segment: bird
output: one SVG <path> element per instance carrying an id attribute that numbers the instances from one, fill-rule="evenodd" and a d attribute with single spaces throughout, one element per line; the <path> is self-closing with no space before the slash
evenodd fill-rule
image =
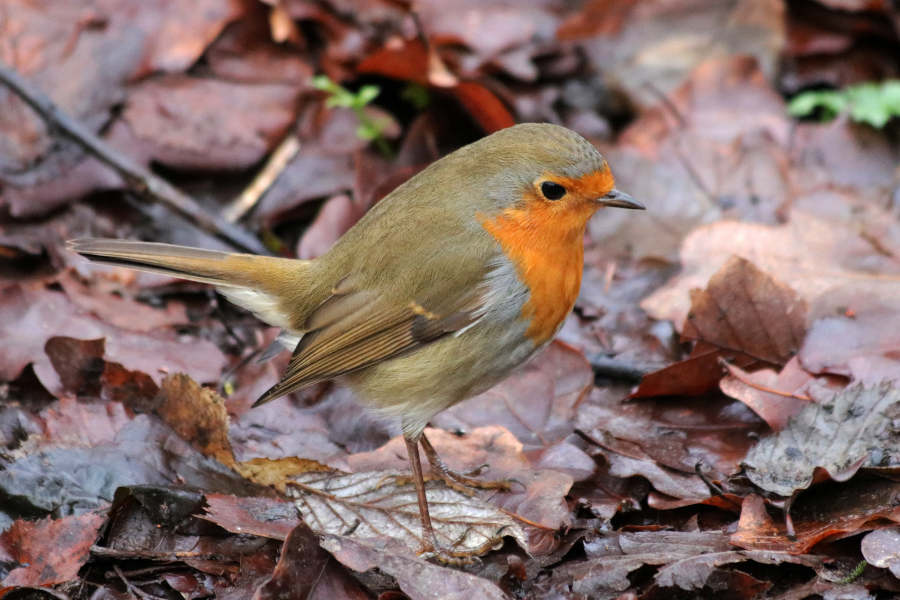
<path id="1" fill-rule="evenodd" d="M 435 161 L 381 199 L 321 257 L 306 260 L 233 253 L 150 242 L 92 238 L 69 240 L 69 249 L 91 260 L 211 284 L 225 297 L 283 331 L 277 341 L 293 353 L 283 378 L 256 401 L 254 407 L 319 382 L 336 379 L 350 386 L 361 403 L 380 414 L 400 420 L 415 486 L 422 532 L 420 555 L 452 557 L 452 550 L 439 544 L 429 513 L 419 449 L 420 444 L 434 474 L 452 486 L 501 488 L 505 482 L 485 482 L 447 468 L 425 435 L 426 424 L 438 413 L 497 384 L 551 341 L 573 307 L 579 293 L 583 267 L 583 239 L 589 219 L 601 208 L 645 209 L 643 204 L 617 189 L 608 163 L 594 145 L 576 132 L 554 124 L 522 123 L 494 132 Z"/>

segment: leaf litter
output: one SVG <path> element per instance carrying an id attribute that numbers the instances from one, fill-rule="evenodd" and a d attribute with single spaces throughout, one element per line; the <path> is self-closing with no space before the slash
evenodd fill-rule
<path id="1" fill-rule="evenodd" d="M 400 3 L 203 2 L 201 11 L 104 0 L 49 14 L 15 0 L 7 9 L 0 57 L 118 151 L 192 192 L 211 213 L 230 204 L 285 135 L 296 135 L 301 149 L 242 223 L 285 254 L 318 255 L 388 191 L 443 154 L 517 120 L 549 120 L 575 128 L 603 148 L 622 188 L 651 206 L 639 219 L 609 210 L 593 221 L 587 238 L 585 286 L 562 335 L 578 349 L 555 344 L 505 383 L 438 416 L 428 433 L 451 467 L 517 482 L 509 492 L 462 494 L 429 480 L 429 495 L 442 510 L 438 535 L 478 561 L 453 567 L 422 561 L 415 501 L 396 427 L 358 411 L 348 390 L 330 383 L 249 412 L 251 401 L 277 377 L 285 356 L 260 366 L 247 361 L 274 333 L 194 286 L 162 278 L 85 268 L 62 249 L 65 238 L 100 234 L 225 247 L 189 222 L 132 197 L 131 183 L 55 132 L 3 86 L 0 93 L 10 108 L 0 119 L 0 323 L 6 348 L 0 355 L 0 477 L 0 585 L 17 585 L 8 595 L 38 593 L 67 598 L 160 597 L 273 598 L 300 591 L 312 598 L 409 597 L 668 597 L 679 594 L 796 598 L 896 593 L 896 496 L 893 426 L 899 234 L 893 202 L 898 151 L 894 135 L 839 120 L 826 124 L 790 120 L 786 98 L 805 86 L 845 85 L 896 73 L 897 36 L 885 8 L 857 3 L 635 2 L 421 4 L 415 17 Z M 349 89 L 376 84 L 382 92 L 370 108 L 386 118 L 390 155 L 358 138 L 352 112 L 328 109 L 308 79 L 322 73 Z M 651 371 L 636 392 L 615 375 Z"/>

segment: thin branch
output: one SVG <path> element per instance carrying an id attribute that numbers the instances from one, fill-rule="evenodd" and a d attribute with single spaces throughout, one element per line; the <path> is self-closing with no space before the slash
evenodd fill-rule
<path id="1" fill-rule="evenodd" d="M 190 197 L 110 146 L 91 131 L 57 107 L 46 95 L 36 89 L 12 68 L 0 61 L 0 83 L 4 84 L 20 97 L 47 122 L 49 126 L 59 131 L 77 143 L 89 153 L 116 171 L 125 181 L 131 190 L 151 200 L 161 203 L 187 218 L 201 228 L 221 238 L 237 248 L 260 254 L 270 254 L 260 241 L 248 232 L 217 215 L 208 213 Z"/>
<path id="2" fill-rule="evenodd" d="M 296 134 L 291 131 L 282 141 L 269 158 L 263 168 L 235 200 L 224 209 L 223 216 L 229 223 L 236 223 L 255 207 L 261 198 L 275 182 L 291 160 L 295 157 L 300 148 L 301 144 Z"/>
<path id="3" fill-rule="evenodd" d="M 600 354 L 589 354 L 586 357 L 592 368 L 596 377 L 633 382 L 638 382 L 647 374 L 653 371 L 653 368 L 638 365 L 607 357 Z"/>

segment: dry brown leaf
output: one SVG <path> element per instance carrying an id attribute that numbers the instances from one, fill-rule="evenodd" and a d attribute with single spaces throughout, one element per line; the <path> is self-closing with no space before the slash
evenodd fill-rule
<path id="1" fill-rule="evenodd" d="M 336 471 L 302 473 L 289 483 L 288 495 L 296 499 L 296 504 L 305 522 L 317 533 L 349 537 L 355 540 L 389 538 L 402 542 L 410 556 L 424 545 L 414 483 L 409 476 L 391 472 L 343 473 Z M 505 536 L 513 537 L 522 548 L 527 548 L 525 533 L 518 522 L 500 509 L 477 498 L 467 496 L 447 487 L 442 482 L 428 481 L 425 488 L 437 539 L 441 546 L 455 555 L 477 556 L 497 547 Z"/>
<path id="2" fill-rule="evenodd" d="M 118 328 L 86 313 L 64 294 L 46 288 L 39 282 L 9 286 L 0 291 L 0 336 L 6 344 L 6 350 L 0 357 L 0 379 L 8 381 L 15 379 L 28 363 L 33 363 L 36 374 L 48 390 L 59 390 L 59 377 L 45 353 L 44 345 L 50 337 L 65 336 L 80 339 L 92 339 L 105 338 L 105 358 L 114 361 L 131 370 L 143 372 L 158 380 L 162 379 L 161 371 L 189 373 L 200 381 L 216 381 L 225 363 L 225 357 L 218 347 L 208 341 L 177 334 L 173 331 L 156 331 L 143 334 Z"/>
<path id="3" fill-rule="evenodd" d="M 135 85 L 131 90 L 121 123 L 133 133 L 143 156 L 173 167 L 200 169 L 241 169 L 251 167 L 265 156 L 275 145 L 294 122 L 295 103 L 300 89 L 295 85 L 267 84 L 252 85 L 185 75 L 170 75 L 145 80 Z"/>
<path id="4" fill-rule="evenodd" d="M 739 351 L 759 360 L 775 364 L 785 364 L 799 349 L 805 334 L 806 306 L 790 288 L 771 277 L 743 258 L 732 256 L 718 272 L 711 277 L 705 290 L 696 290 L 691 292 L 691 310 L 683 327 L 683 336 L 689 339 L 701 340 L 727 350 Z"/>
<path id="5" fill-rule="evenodd" d="M 766 490 L 788 498 L 798 490 L 805 489 L 813 483 L 815 471 L 822 468 L 833 480 L 845 481 L 854 475 L 860 467 L 896 467 L 900 461 L 900 437 L 894 424 L 900 416 L 900 393 L 890 382 L 869 388 L 858 384 L 804 407 L 783 431 L 762 440 L 748 452 L 744 462 L 747 475 L 753 483 Z"/>
<path id="6" fill-rule="evenodd" d="M 853 223 L 836 223 L 811 214 L 794 211 L 789 222 L 783 225 L 773 226 L 725 221 L 698 228 L 685 238 L 681 251 L 682 272 L 667 284 L 646 298 L 640 305 L 654 318 L 671 320 L 679 328 L 690 310 L 689 290 L 706 286 L 710 278 L 733 254 L 742 257 L 773 278 L 788 285 L 811 307 L 816 299 L 817 315 L 833 314 L 836 304 L 826 301 L 840 288 L 852 286 L 854 297 L 872 296 L 883 298 L 900 297 L 900 276 L 896 260 L 875 248 Z M 840 302 L 846 302 L 846 295 L 842 295 Z"/>
<path id="7" fill-rule="evenodd" d="M 760 270 L 750 262 L 733 255 L 710 279 L 706 290 L 691 290 L 691 308 L 683 327 L 683 337 L 699 341 L 689 358 L 645 376 L 633 397 L 647 397 L 659 395 L 701 394 L 715 388 L 721 378 L 722 370 L 717 361 L 724 358 L 746 368 L 760 361 L 772 364 L 784 364 L 799 350 L 805 333 L 806 306 L 791 289 Z"/>
<path id="8" fill-rule="evenodd" d="M 353 578 L 350 573 L 334 561 L 319 545 L 319 540 L 306 524 L 300 523 L 289 534 L 285 540 L 279 559 L 270 579 L 260 586 L 253 595 L 253 600 L 291 600 L 295 598 L 306 600 L 369 600 L 370 596 L 357 580 Z"/>
<path id="9" fill-rule="evenodd" d="M 156 411 L 182 438 L 189 442 L 204 455 L 215 459 L 227 466 L 234 467 L 235 462 L 228 436 L 228 417 L 223 399 L 211 389 L 202 387 L 184 373 L 169 375 L 161 384 L 159 402 Z"/>

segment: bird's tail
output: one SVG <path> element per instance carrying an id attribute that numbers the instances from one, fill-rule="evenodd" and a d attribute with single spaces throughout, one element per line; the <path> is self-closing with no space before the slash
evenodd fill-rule
<path id="1" fill-rule="evenodd" d="M 293 297 L 304 287 L 303 283 L 309 276 L 310 261 L 296 260 L 217 251 L 168 244 L 123 240 L 86 238 L 71 240 L 67 243 L 68 248 L 93 261 L 140 270 L 164 274 L 188 280 L 212 284 L 231 301 L 249 310 L 268 323 L 290 330 L 297 330 L 303 324 L 293 322 L 291 308 Z"/>

